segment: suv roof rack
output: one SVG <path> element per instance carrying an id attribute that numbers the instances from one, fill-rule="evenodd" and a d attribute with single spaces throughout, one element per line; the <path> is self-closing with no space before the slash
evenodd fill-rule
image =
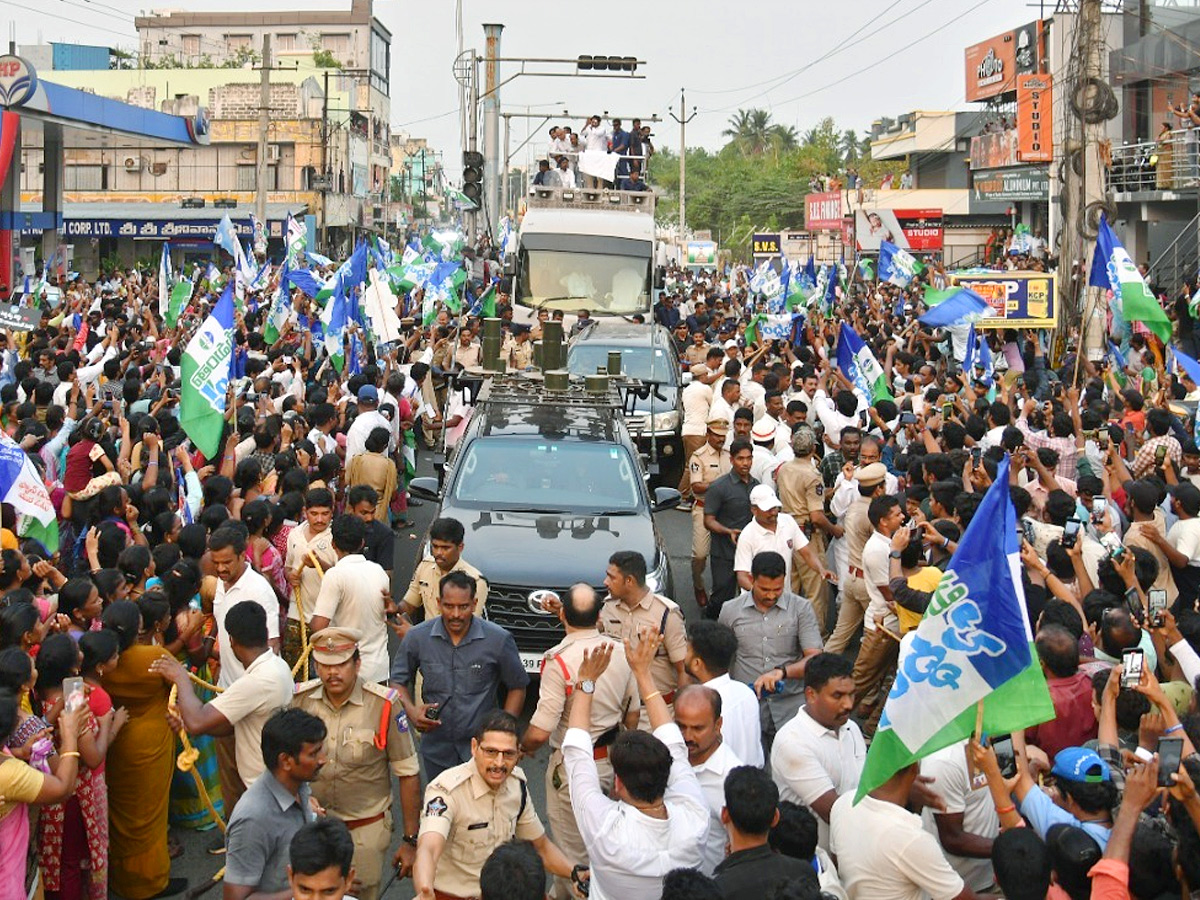
<path id="1" fill-rule="evenodd" d="M 476 401 L 480 405 L 495 405 L 518 404 L 524 406 L 545 406 L 604 409 L 624 409 L 625 403 L 622 389 L 636 387 L 637 383 L 628 379 L 617 380 L 605 377 L 604 391 L 588 390 L 583 378 L 576 376 L 569 378 L 566 391 L 547 389 L 544 378 L 538 372 L 529 375 L 499 374 L 492 375 L 483 382 Z"/>

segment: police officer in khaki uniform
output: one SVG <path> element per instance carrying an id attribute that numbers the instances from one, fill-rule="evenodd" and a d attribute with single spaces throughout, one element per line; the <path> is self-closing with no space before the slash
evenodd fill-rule
<path id="1" fill-rule="evenodd" d="M 694 499 L 691 512 L 692 520 L 692 576 L 697 604 L 703 607 L 707 604 L 704 575 L 711 544 L 711 535 L 704 525 L 704 494 L 711 483 L 731 470 L 730 458 L 724 447 L 730 424 L 723 419 L 712 419 L 707 422 L 706 442 L 691 455 L 688 464 L 691 489 Z"/>
<path id="2" fill-rule="evenodd" d="M 602 602 L 590 586 L 577 583 L 556 608 L 567 638 L 546 652 L 542 666 L 538 704 L 522 739 L 522 752 L 532 754 L 549 740 L 552 751 L 545 775 L 548 819 L 556 843 L 570 859 L 586 863 L 587 853 L 572 809 L 567 774 L 560 747 L 565 734 L 578 671 L 585 654 L 611 641 L 597 630 Z M 628 730 L 637 728 L 640 704 L 636 681 L 623 653 L 614 653 L 611 663 L 594 685 L 590 731 L 599 779 L 604 790 L 611 791 L 613 784 L 612 768 L 608 760 L 609 750 L 623 723 Z M 554 895 L 560 900 L 568 900 L 574 896 L 569 881 L 556 878 Z"/>
<path id="3" fill-rule="evenodd" d="M 826 531 L 834 529 L 825 514 L 823 480 L 815 461 L 816 435 L 810 426 L 802 425 L 793 433 L 792 446 L 795 457 L 776 470 L 776 481 L 778 496 L 783 505 L 783 510 L 793 516 L 801 527 L 818 559 L 824 559 L 827 551 Z M 814 570 L 799 556 L 792 566 L 792 591 L 810 600 L 814 610 L 823 640 L 828 637 L 829 594 L 826 584 L 820 572 Z"/>
<path id="4" fill-rule="evenodd" d="M 872 463 L 857 470 L 854 476 L 859 491 L 842 521 L 847 544 L 849 564 L 847 581 L 843 588 L 843 596 L 834 630 L 825 643 L 825 652 L 838 653 L 844 652 L 854 633 L 862 623 L 866 609 L 870 602 L 862 566 L 862 551 L 874 529 L 866 515 L 871 499 L 886 494 L 886 467 L 881 463 Z"/>
<path id="5" fill-rule="evenodd" d="M 439 586 L 442 578 L 454 571 L 462 571 L 476 580 L 476 615 L 482 613 L 487 595 L 488 585 L 481 572 L 462 558 L 465 535 L 465 529 L 461 522 L 450 517 L 442 517 L 434 520 L 429 529 L 430 554 L 417 565 L 403 600 L 408 609 L 424 609 L 424 617 L 427 621 L 440 615 L 439 600 Z"/>
<path id="6" fill-rule="evenodd" d="M 518 371 L 523 371 L 533 365 L 533 344 L 530 338 L 531 326 L 517 323 L 512 326 L 512 342 L 508 347 L 507 360 L 510 367 Z"/>
<path id="7" fill-rule="evenodd" d="M 651 668 L 656 688 L 662 693 L 665 702 L 670 706 L 684 673 L 683 665 L 687 654 L 687 644 L 683 613 L 675 602 L 654 592 L 646 585 L 646 560 L 638 551 L 619 551 L 611 556 L 606 570 L 605 585 L 610 594 L 601 611 L 599 631 L 619 641 L 637 641 L 645 632 L 657 633 L 662 639 Z M 648 728 L 648 721 L 643 709 L 638 727 Z"/>
<path id="8" fill-rule="evenodd" d="M 555 844 L 549 841 L 534 808 L 524 773 L 516 764 L 520 756 L 517 720 L 507 712 L 495 711 L 484 719 L 471 743 L 472 759 L 443 771 L 427 786 L 412 880 L 418 900 L 462 900 L 480 897 L 480 870 L 494 849 L 513 838 L 531 841 L 548 872 L 563 878 L 571 878 L 575 867 Z"/>
<path id="9" fill-rule="evenodd" d="M 327 761 L 311 790 L 327 814 L 345 822 L 355 844 L 354 868 L 361 887 L 355 894 L 361 900 L 376 900 L 379 894 L 383 860 L 392 838 L 392 775 L 398 777 L 404 836 L 394 862 L 407 876 L 414 861 L 421 797 L 418 759 L 408 725 L 394 690 L 361 679 L 358 631 L 330 626 L 312 635 L 311 652 L 319 678 L 299 685 L 291 704 L 319 717 L 327 726 Z"/>

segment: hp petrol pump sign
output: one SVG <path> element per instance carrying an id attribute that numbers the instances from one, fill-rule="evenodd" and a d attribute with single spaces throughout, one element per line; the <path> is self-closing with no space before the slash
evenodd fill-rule
<path id="1" fill-rule="evenodd" d="M 21 107 L 32 98 L 37 88 L 37 76 L 33 66 L 20 57 L 13 55 L 2 55 L 0 59 L 0 106 L 9 107 Z"/>

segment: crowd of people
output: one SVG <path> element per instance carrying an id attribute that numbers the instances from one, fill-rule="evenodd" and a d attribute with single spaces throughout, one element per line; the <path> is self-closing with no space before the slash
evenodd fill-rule
<path id="1" fill-rule="evenodd" d="M 308 328 L 284 327 L 277 343 L 263 340 L 264 306 L 245 305 L 234 326 L 244 374 L 231 380 L 225 437 L 213 459 L 196 450 L 179 415 L 182 350 L 216 298 L 200 290 L 174 329 L 164 325 L 153 280 L 134 271 L 71 283 L 33 331 L 0 335 L 0 464 L 34 467 L 56 508 L 53 529 L 0 505 L 0 896 L 158 898 L 185 890 L 170 868 L 185 829 L 210 830 L 226 897 L 379 897 L 396 874 L 424 900 L 543 897 L 613 898 L 901 898 L 1186 897 L 1200 879 L 1196 687 L 1200 671 L 1200 462 L 1192 411 L 1200 386 L 1166 368 L 1159 339 L 1141 331 L 1123 340 L 1123 355 L 1092 359 L 1073 346 L 1054 363 L 1040 332 L 984 331 L 995 367 L 963 369 L 960 334 L 921 326 L 922 287 L 850 282 L 826 313 L 814 304 L 789 339 L 759 340 L 748 328 L 759 303 L 740 267 L 724 274 L 669 269 L 652 319 L 670 329 L 689 382 L 682 392 L 685 513 L 691 516 L 695 615 L 648 587 L 646 559 L 624 550 L 596 563 L 606 594 L 582 584 L 547 602 L 565 635 L 545 656 L 534 697 L 511 634 L 486 619 L 489 560 L 472 556 L 463 522 L 434 518 L 423 560 L 395 573 L 395 535 L 408 524 L 405 485 L 413 448 L 431 447 L 472 413 L 445 380 L 447 370 L 479 365 L 478 320 L 441 310 L 428 326 L 406 318 L 403 341 L 367 349 L 359 370 L 332 368 Z M 919 623 L 1003 459 L 1020 522 L 1022 597 L 1056 717 L 1020 734 L 974 736 L 907 766 L 854 802 L 906 634 Z M 851 323 L 878 360 L 889 396 L 869 397 L 836 366 L 837 326 Z M 528 368 L 531 327 L 515 324 L 502 281 L 498 308 L 511 367 Z M 544 806 L 531 792 L 521 758 L 546 754 Z M 309 308 L 297 291 L 292 316 Z"/>
<path id="2" fill-rule="evenodd" d="M 654 153 L 651 127 L 634 118 L 628 130 L 622 128 L 622 119 L 612 118 L 609 126 L 603 125 L 600 115 L 592 115 L 577 133 L 569 126 L 557 125 L 549 127 L 547 156 L 538 160 L 538 170 L 532 178 L 532 185 L 556 188 L 615 188 L 630 191 L 650 191 L 645 179 L 649 161 Z M 580 172 L 581 154 L 614 155 L 613 179 L 608 179 Z"/>

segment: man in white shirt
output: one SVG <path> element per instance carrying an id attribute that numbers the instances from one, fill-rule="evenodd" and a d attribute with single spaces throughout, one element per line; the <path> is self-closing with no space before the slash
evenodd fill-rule
<path id="1" fill-rule="evenodd" d="M 586 151 L 593 152 L 608 152 L 611 137 L 608 129 L 602 126 L 600 116 L 594 115 L 589 118 L 580 133 Z"/>
<path id="2" fill-rule="evenodd" d="M 373 385 L 368 384 L 359 388 L 357 395 L 358 413 L 346 434 L 346 446 L 345 465 L 349 466 L 350 461 L 357 455 L 365 452 L 366 438 L 375 427 L 382 427 L 392 432 L 392 423 L 378 411 L 379 397 L 378 389 Z M 394 446 L 389 441 L 389 451 L 395 450 Z"/>
<path id="3" fill-rule="evenodd" d="M 391 600 L 389 577 L 383 568 L 361 555 L 366 533 L 366 524 L 354 514 L 342 514 L 334 520 L 330 529 L 333 548 L 337 556 L 337 563 L 324 574 L 309 625 L 312 634 L 331 625 L 355 630 L 360 636 L 358 642 L 361 658 L 360 675 L 365 682 L 386 682 L 390 666 L 387 645 L 386 609 Z"/>
<path id="4" fill-rule="evenodd" d="M 676 692 L 674 707 L 675 722 L 683 736 L 690 763 L 702 790 L 709 812 L 709 826 L 701 846 L 702 860 L 700 871 L 709 876 L 725 856 L 726 834 L 721 818 L 721 811 L 724 806 L 724 781 L 729 772 L 743 763 L 724 742 L 722 736 L 722 702 L 720 694 L 707 687 L 692 685 L 683 688 Z"/>
<path id="5" fill-rule="evenodd" d="M 810 414 L 814 411 L 824 428 L 824 438 L 828 447 L 836 449 L 839 443 L 842 429 L 848 426 L 864 427 L 864 413 L 868 405 L 865 396 L 857 392 L 842 389 L 831 399 L 827 397 L 816 401 L 810 409 Z"/>
<path id="6" fill-rule="evenodd" d="M 881 786 L 867 795 L 856 805 L 853 791 L 843 794 L 833 805 L 830 823 L 830 852 L 836 856 L 840 878 L 848 896 L 856 900 L 975 900 L 976 894 L 950 865 L 937 842 L 922 826 L 920 817 L 906 810 L 909 794 L 920 771 L 915 763 L 900 770 Z"/>
<path id="7" fill-rule="evenodd" d="M 908 542 L 908 530 L 904 525 L 904 510 L 897 496 L 883 495 L 872 500 L 868 509 L 868 517 L 873 530 L 862 551 L 863 575 L 869 601 L 864 617 L 864 633 L 854 669 L 855 692 L 860 711 L 866 720 L 864 732 L 868 737 L 874 733 L 884 698 L 877 695 L 885 677 L 897 664 L 899 643 L 894 637 L 884 633 L 883 628 L 895 635 L 899 635 L 899 625 L 890 588 L 890 559 L 893 554 L 897 559 Z"/>
<path id="8" fill-rule="evenodd" d="M 827 580 L 833 580 L 833 575 L 811 549 L 802 529 L 791 515 L 780 511 L 782 505 L 775 492 L 769 485 L 759 484 L 750 491 L 751 512 L 754 518 L 742 531 L 738 538 L 733 567 L 741 590 L 751 589 L 751 567 L 754 556 L 761 552 L 770 550 L 778 553 L 784 558 L 787 569 L 785 584 L 791 585 L 791 570 L 794 557 L 798 553 L 807 565 Z"/>
<path id="9" fill-rule="evenodd" d="M 698 868 L 703 860 L 701 849 L 709 824 L 709 812 L 699 783 L 688 761 L 685 743 L 651 674 L 651 664 L 663 640 L 656 632 L 649 632 L 635 644 L 626 644 L 626 656 L 634 675 L 653 733 L 623 731 L 615 741 L 609 757 L 614 771 L 613 800 L 601 792 L 589 730 L 592 695 L 596 680 L 607 667 L 614 645 L 606 644 L 586 656 L 577 673 L 577 683 L 562 750 L 572 790 L 570 799 L 591 863 L 591 897 L 624 900 L 660 897 L 663 877 L 674 868 Z"/>
<path id="10" fill-rule="evenodd" d="M 852 663 L 839 654 L 822 653 L 809 658 L 805 673 L 805 705 L 779 730 L 771 751 L 771 770 L 780 790 L 780 797 L 809 807 L 818 817 L 818 844 L 828 850 L 830 811 L 839 796 L 855 793 L 867 754 L 860 728 L 849 718 L 854 706 Z"/>
<path id="11" fill-rule="evenodd" d="M 213 571 L 217 579 L 212 609 L 217 628 L 217 647 L 221 664 L 217 686 L 227 690 L 246 670 L 235 653 L 225 626 L 225 616 L 234 605 L 249 600 L 258 603 L 265 611 L 268 633 L 268 645 L 277 655 L 280 651 L 279 614 L 278 598 L 269 582 L 249 565 L 245 554 L 249 534 L 241 522 L 231 522 L 223 525 L 211 534 L 208 545 Z M 227 809 L 231 809 L 245 789 L 238 773 L 235 742 L 232 735 L 219 735 L 216 740 L 219 775 Z"/>
<path id="12" fill-rule="evenodd" d="M 735 756 L 746 764 L 761 767 L 764 763 L 758 699 L 750 685 L 731 679 L 729 671 L 737 651 L 737 636 L 728 625 L 702 618 L 687 625 L 688 647 L 684 663 L 685 672 L 698 683 L 717 692 L 721 698 L 722 738 Z"/>
<path id="13" fill-rule="evenodd" d="M 288 609 L 283 655 L 293 666 L 302 651 L 300 622 L 302 615 L 306 623 L 311 618 L 321 589 L 322 571 L 336 564 L 337 556 L 333 548 L 330 530 L 334 500 L 332 492 L 326 488 L 313 488 L 305 494 L 304 523 L 288 532 L 284 564 L 285 571 L 292 593 Z"/>
<path id="14" fill-rule="evenodd" d="M 995 882 L 991 858 L 993 840 L 1000 834 L 1000 825 L 985 774 L 968 766 L 966 741 L 961 741 L 920 760 L 920 775 L 932 779 L 937 793 L 946 805 L 944 811 L 925 807 L 922 816 L 925 828 L 937 838 L 950 864 L 970 888 L 979 892 L 991 890 Z"/>
<path id="15" fill-rule="evenodd" d="M 733 421 L 735 408 L 737 408 L 741 393 L 741 385 L 734 379 L 726 379 L 719 383 L 719 395 L 714 396 L 708 417 L 709 420 L 718 419 L 728 422 L 731 430 Z"/>
<path id="16" fill-rule="evenodd" d="M 178 709 L 185 728 L 192 735 L 234 735 L 237 771 L 243 784 L 248 788 L 265 770 L 261 747 L 263 725 L 276 710 L 290 704 L 295 689 L 287 663 L 268 648 L 268 625 L 265 611 L 255 601 L 245 600 L 231 607 L 223 620 L 235 655 L 245 671 L 237 680 L 207 704 L 195 695 L 187 670 L 174 657 L 164 656 L 154 661 L 149 668 L 178 687 Z"/>

